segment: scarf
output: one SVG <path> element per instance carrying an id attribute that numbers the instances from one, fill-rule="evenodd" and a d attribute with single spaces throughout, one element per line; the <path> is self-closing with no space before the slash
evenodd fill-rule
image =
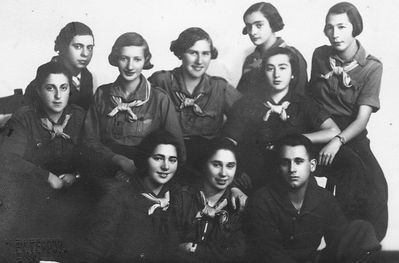
<path id="1" fill-rule="evenodd" d="M 51 140 L 52 140 L 56 137 L 59 136 L 65 139 L 70 139 L 70 136 L 62 131 L 64 130 L 64 129 L 68 123 L 69 119 L 71 118 L 71 114 L 67 114 L 66 113 L 65 118 L 62 124 L 54 124 L 47 118 L 41 118 L 41 126 L 49 132 L 51 136 Z"/>
<path id="2" fill-rule="evenodd" d="M 170 200 L 170 195 L 169 191 L 167 191 L 164 196 L 165 197 L 159 198 L 155 197 L 153 194 L 149 193 L 141 193 L 142 196 L 151 201 L 155 204 L 150 207 L 148 211 L 148 215 L 152 215 L 157 208 L 161 208 L 164 212 L 165 211 L 168 209 Z"/>
<path id="3" fill-rule="evenodd" d="M 332 70 L 329 72 L 325 74 L 321 74 L 321 77 L 325 79 L 329 79 L 329 78 L 334 75 L 338 75 L 336 76 L 342 75 L 342 82 L 344 86 L 348 88 L 352 86 L 350 76 L 346 73 L 357 67 L 360 64 L 355 60 L 354 60 L 347 65 L 342 67 L 336 65 L 337 63 L 336 59 L 330 56 L 329 59 L 329 63 Z"/>
<path id="4" fill-rule="evenodd" d="M 266 108 L 268 108 L 268 110 L 263 118 L 264 122 L 268 121 L 269 118 L 272 113 L 278 114 L 281 120 L 285 121 L 289 118 L 289 114 L 288 116 L 286 110 L 289 106 L 291 102 L 285 101 L 280 105 L 274 105 L 268 101 L 265 103 L 263 103 Z"/>

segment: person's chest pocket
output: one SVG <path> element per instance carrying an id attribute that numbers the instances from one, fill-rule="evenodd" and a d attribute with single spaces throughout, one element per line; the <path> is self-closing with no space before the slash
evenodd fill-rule
<path id="1" fill-rule="evenodd" d="M 71 159 L 74 153 L 74 148 L 75 150 L 76 145 L 72 139 L 65 139 L 60 137 L 56 137 L 53 139 L 44 139 L 42 138 L 34 140 L 33 150 L 32 157 L 35 164 L 41 165 L 46 163 L 59 161 L 64 162 Z"/>
<path id="2" fill-rule="evenodd" d="M 114 123 L 112 132 L 114 136 L 116 139 L 120 139 L 128 137 L 143 137 L 148 133 L 150 132 L 153 123 L 153 119 L 151 117 L 147 116 L 143 115 L 145 116 L 138 116 L 138 120 L 132 122 L 124 120 L 116 120 Z"/>
<path id="3" fill-rule="evenodd" d="M 340 96 L 343 102 L 348 105 L 354 105 L 356 102 L 358 98 L 360 91 L 360 90 L 363 85 L 364 84 L 360 81 L 351 79 L 351 87 L 341 87 L 339 96 Z"/>

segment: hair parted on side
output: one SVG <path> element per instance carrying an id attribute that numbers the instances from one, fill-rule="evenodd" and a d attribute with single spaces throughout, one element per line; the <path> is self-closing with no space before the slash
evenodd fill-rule
<path id="1" fill-rule="evenodd" d="M 218 55 L 218 50 L 214 47 L 213 42 L 211 38 L 207 32 L 202 29 L 198 27 L 190 27 L 181 32 L 178 38 L 175 40 L 171 42 L 170 49 L 175 55 L 177 58 L 181 59 L 183 54 L 198 41 L 201 40 L 206 40 L 209 42 L 211 51 L 211 59 L 216 59 Z"/>
<path id="2" fill-rule="evenodd" d="M 117 66 L 117 61 L 119 58 L 120 54 L 120 50 L 122 47 L 131 46 L 135 46 L 142 47 L 144 48 L 144 52 L 145 62 L 143 69 L 149 69 L 153 68 L 153 64 L 151 64 L 151 61 L 152 55 L 149 49 L 149 47 L 147 41 L 139 34 L 135 32 L 127 32 L 118 37 L 112 47 L 111 53 L 109 54 L 108 59 L 109 63 L 113 66 Z"/>
<path id="3" fill-rule="evenodd" d="M 62 28 L 55 40 L 54 51 L 62 53 L 64 52 L 74 37 L 78 35 L 89 35 L 93 37 L 94 40 L 94 36 L 92 30 L 86 25 L 80 22 L 70 22 Z"/>
<path id="4" fill-rule="evenodd" d="M 313 145 L 311 141 L 305 136 L 301 134 L 291 134 L 282 137 L 276 142 L 275 147 L 276 154 L 279 156 L 281 153 L 283 147 L 288 146 L 304 146 L 307 152 L 309 158 L 312 159 L 313 157 Z"/>
<path id="5" fill-rule="evenodd" d="M 36 74 L 35 80 L 34 81 L 36 90 L 37 89 L 39 89 L 50 74 L 63 74 L 67 77 L 69 85 L 72 81 L 72 76 L 68 69 L 61 63 L 59 62 L 54 61 L 50 61 L 50 62 L 44 64 L 38 67 Z"/>
<path id="6" fill-rule="evenodd" d="M 282 18 L 275 6 L 274 7 L 271 3 L 263 2 L 259 2 L 250 6 L 245 12 L 243 16 L 243 20 L 245 21 L 245 17 L 255 12 L 261 12 L 268 21 L 272 30 L 272 32 L 277 32 L 283 29 L 284 27 L 284 23 Z M 248 34 L 248 30 L 245 26 L 242 31 L 243 36 L 244 35 Z"/>
<path id="7" fill-rule="evenodd" d="M 355 37 L 359 35 L 363 30 L 363 21 L 361 16 L 357 8 L 352 3 L 346 2 L 340 2 L 331 7 L 328 12 L 326 16 L 326 20 L 327 22 L 327 17 L 332 14 L 347 14 L 348 18 L 351 23 L 353 27 L 353 29 L 352 36 Z M 324 29 L 324 33 L 326 34 L 326 25 Z"/>
<path id="8" fill-rule="evenodd" d="M 222 150 L 226 150 L 231 151 L 234 155 L 238 163 L 239 156 L 239 152 L 237 147 L 232 141 L 227 138 L 216 138 L 212 140 L 209 143 L 204 146 L 204 150 L 201 156 L 201 158 L 199 158 L 199 163 L 198 167 L 202 169 L 206 168 L 206 164 L 212 156 L 216 154 L 217 151 Z"/>

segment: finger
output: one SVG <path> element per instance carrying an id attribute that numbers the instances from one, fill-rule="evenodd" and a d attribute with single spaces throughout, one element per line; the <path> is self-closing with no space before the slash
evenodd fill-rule
<path id="1" fill-rule="evenodd" d="M 230 200 L 234 211 L 235 210 L 237 209 L 236 202 L 235 198 L 233 197 L 231 197 L 231 200 Z"/>
<path id="2" fill-rule="evenodd" d="M 227 204 L 227 199 L 224 199 L 223 201 L 218 204 L 215 208 L 216 210 L 223 209 Z"/>
<path id="3" fill-rule="evenodd" d="M 335 155 L 332 155 L 329 160 L 328 165 L 332 165 L 333 161 L 335 157 Z"/>
<path id="4" fill-rule="evenodd" d="M 240 202 L 240 211 L 243 211 L 246 205 L 247 197 L 248 196 L 243 195 L 242 197 L 241 195 Z"/>

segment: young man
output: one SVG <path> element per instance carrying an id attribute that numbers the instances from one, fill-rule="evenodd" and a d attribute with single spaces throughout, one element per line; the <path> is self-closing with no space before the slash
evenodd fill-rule
<path id="1" fill-rule="evenodd" d="M 249 253 L 254 261 L 279 263 L 302 262 L 372 262 L 378 255 L 380 246 L 375 236 L 374 230 L 370 223 L 359 220 L 348 222 L 334 197 L 326 190 L 318 186 L 312 174 L 316 167 L 316 160 L 311 157 L 312 142 L 303 135 L 289 135 L 281 139 L 276 146 L 276 152 L 279 160 L 278 167 L 279 173 L 274 175 L 269 185 L 258 190 L 250 200 L 248 206 L 248 237 L 251 244 Z M 323 236 L 327 246 L 321 251 L 317 250 L 320 244 Z"/>

